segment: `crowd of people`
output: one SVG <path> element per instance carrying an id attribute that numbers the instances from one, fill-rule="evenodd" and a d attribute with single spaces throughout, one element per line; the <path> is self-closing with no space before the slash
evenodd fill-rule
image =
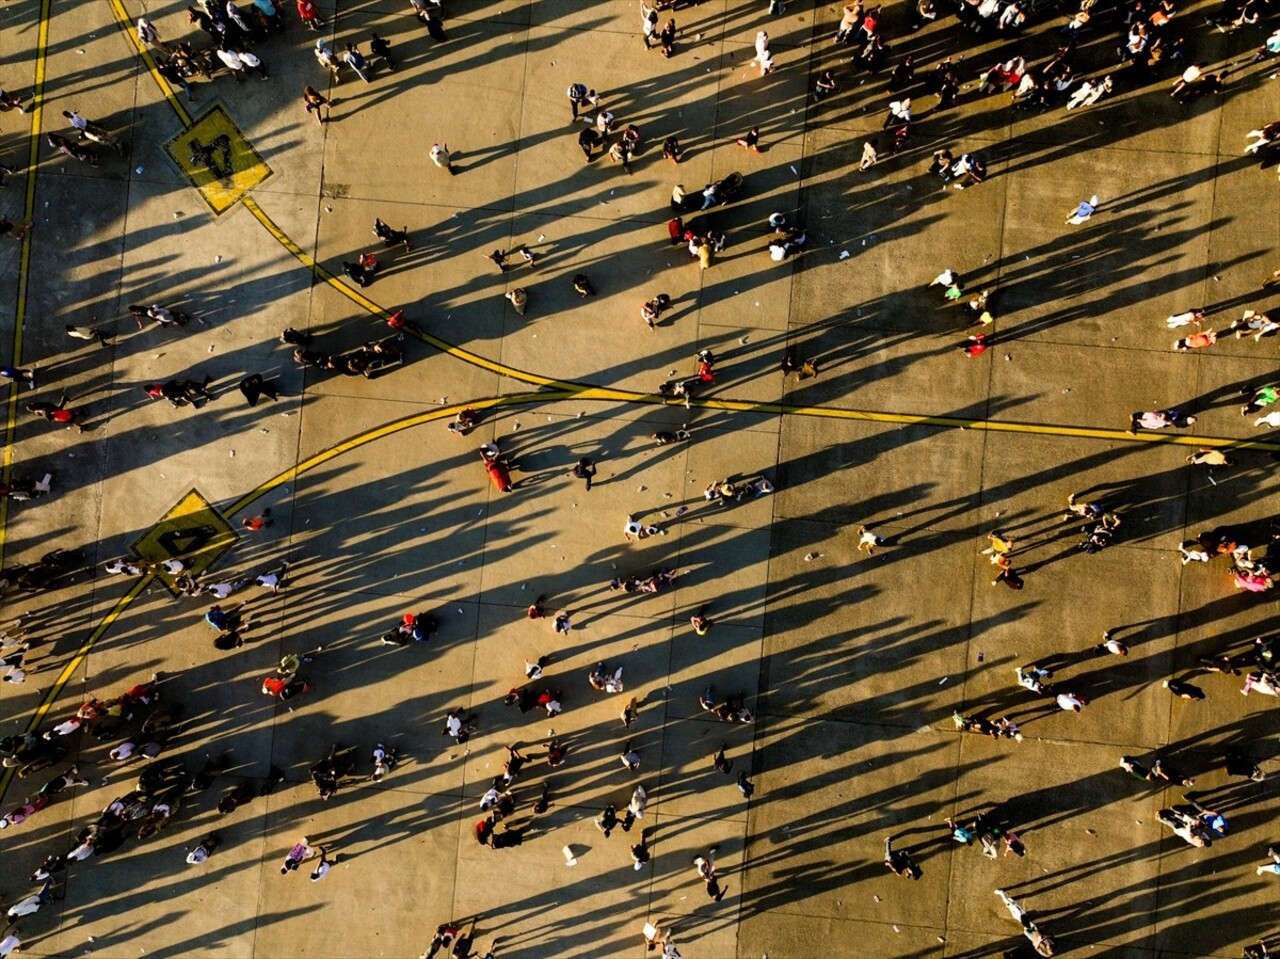
<path id="1" fill-rule="evenodd" d="M 861 144 L 859 172 L 911 157 L 928 121 L 969 99 L 992 97 L 1015 111 L 1080 110 L 1116 94 L 1171 81 L 1168 95 L 1184 104 L 1221 94 L 1233 69 L 1200 62 L 1175 0 L 1128 0 L 1115 9 L 1081 0 L 1055 31 L 1030 30 L 1040 12 L 1025 0 L 914 0 L 905 11 L 843 3 L 833 35 L 812 38 L 848 54 L 846 66 L 814 70 L 813 116 L 888 69 L 882 132 Z M 32 916 L 48 903 L 68 867 L 162 833 L 188 802 L 228 775 L 229 758 L 209 755 L 194 766 L 168 759 L 183 707 L 160 696 L 166 678 L 159 674 L 111 698 L 90 698 L 43 729 L 0 739 L 0 756 L 21 781 L 74 758 L 0 818 L 0 831 L 18 827 L 71 791 L 88 786 L 78 767 L 93 740 L 112 743 L 104 764 L 145 763 L 137 777 L 30 876 L 39 888 L 7 907 L 10 922 Z M 199 0 L 185 12 L 191 34 L 168 42 L 146 15 L 136 22 L 136 38 L 162 78 L 194 100 L 194 84 L 217 77 L 272 79 L 259 48 L 296 41 L 297 28 L 327 32 L 308 44 L 323 73 L 303 82 L 304 113 L 327 125 L 338 102 L 332 90 L 350 76 L 366 84 L 398 69 L 391 39 L 329 34 L 326 15 L 313 0 L 296 0 L 296 19 L 273 0 Z M 555 674 L 554 650 L 525 665 L 501 703 L 554 718 L 591 696 L 618 697 L 621 725 L 614 772 L 631 777 L 592 819 L 603 838 L 640 827 L 617 860 L 640 872 L 650 861 L 658 830 L 642 825 L 655 783 L 640 781 L 656 762 L 633 732 L 649 702 L 627 692 L 624 663 L 600 661 L 582 677 Z M 487 849 L 511 849 L 540 836 L 537 818 L 551 806 L 552 771 L 564 768 L 589 745 L 585 738 L 551 732 L 542 746 L 505 745 L 502 772 L 488 783 L 471 833 Z M 273 595 L 285 587 L 287 563 L 255 574 L 196 576 L 181 552 L 159 563 L 125 556 L 102 565 L 104 575 L 162 578 L 180 598 L 200 602 L 217 651 L 239 650 L 254 620 L 249 603 L 225 601 L 253 585 Z M 632 176 L 636 159 L 661 142 L 662 158 L 679 171 L 687 150 L 674 133 L 648 137 L 609 108 L 626 100 L 577 79 L 566 90 L 576 142 L 587 164 L 606 156 Z M 730 173 L 695 190 L 676 182 L 670 192 L 669 240 L 699 266 L 670 280 L 693 289 L 732 240 L 715 211 L 750 194 L 750 171 Z M 1233 586 L 1261 594 L 1275 586 L 1270 557 L 1280 546 L 1280 525 L 1258 542 L 1234 526 L 1208 530 L 1180 546 L 1182 565 L 1224 559 Z M 418 330 L 399 310 L 387 321 L 392 334 L 346 351 L 317 350 L 310 335 L 289 327 L 279 335 L 301 367 L 364 378 L 403 364 L 405 336 Z M 331 746 L 324 758 L 305 757 L 319 801 L 359 782 L 382 782 L 404 762 L 400 747 L 377 741 L 366 748 Z M 1240 693 L 1280 696 L 1280 638 L 1199 658 L 1203 672 L 1246 676 Z M 963 355 L 974 360 L 993 346 L 997 290 L 969 294 L 960 271 L 947 267 L 927 285 L 966 311 Z M 1050 714 L 1102 708 L 1093 694 L 1059 678 L 1077 657 L 1016 666 L 1012 679 Z M 1206 349 L 1229 335 L 1261 342 L 1280 330 L 1265 311 L 1251 306 L 1219 332 L 1204 326 L 1213 311 L 1206 306 L 1168 317 L 1168 329 L 1193 328 L 1171 345 L 1175 353 Z M 917 68 L 911 35 L 952 16 L 975 44 L 1001 40 L 1000 58 L 974 72 L 958 53 Z M 106 126 L 66 109 L 66 132 L 44 131 L 47 146 L 71 160 L 96 166 L 127 148 Z M 1079 552 L 1095 555 L 1123 537 L 1127 527 L 1114 504 L 1072 494 L 1061 517 L 1080 529 Z M 1190 846 L 1205 848 L 1230 836 L 1225 815 L 1191 793 L 1158 813 L 1159 821 Z M 258 684 L 260 693 L 291 712 L 313 689 L 307 673 L 323 672 L 322 648 L 286 654 Z M 988 855 L 1028 855 L 1024 842 L 998 812 L 945 820 L 951 840 Z M 978 188 L 992 176 L 982 149 L 944 143 L 933 150 L 921 174 L 948 189 Z M 640 0 L 639 38 L 667 61 L 683 56 L 676 0 Z M 53 551 L 37 563 L 5 570 L 4 585 L 31 592 L 46 590 L 86 565 L 76 551 Z M 1003 530 L 991 530 L 980 553 L 996 568 L 992 584 L 1024 589 L 1019 559 L 1032 545 Z M 775 211 L 755 235 L 775 264 L 807 254 L 810 231 Z M 694 374 L 661 380 L 654 394 L 692 409 L 693 398 L 716 387 L 717 356 L 703 348 L 694 357 Z M 662 565 L 612 573 L 606 590 L 638 599 L 678 586 L 679 570 Z M 147 397 L 196 410 L 219 397 L 214 376 L 143 384 Z M 706 762 L 747 803 L 755 793 L 747 747 L 725 739 Z M 748 690 L 717 696 L 712 680 L 697 700 L 707 720 L 743 728 L 756 721 Z M 19 620 L 0 631 L 5 683 L 22 684 L 32 670 L 30 623 Z M 479 732 L 502 732 L 497 712 L 455 704 L 440 718 L 445 739 L 462 746 Z M 703 492 L 706 508 L 721 508 L 775 492 L 769 477 L 755 474 L 712 481 Z M 1030 719 L 955 710 L 956 730 L 1022 743 Z M 90 412 L 59 388 L 57 398 L 26 401 L 25 412 L 69 429 L 92 430 Z M 224 817 L 286 783 L 274 764 L 263 778 L 240 777 L 213 806 Z M 1148 761 L 1125 755 L 1118 766 L 1137 780 L 1188 788 L 1196 782 L 1165 754 Z M 431 643 L 441 627 L 437 615 L 405 613 L 379 642 L 392 648 Z M 1280 427 L 1280 385 L 1250 382 L 1241 412 L 1258 426 Z M 475 918 L 439 924 L 424 955 L 472 956 Z M 324 880 L 341 854 L 303 837 L 284 854 L 283 876 L 314 860 L 311 881 Z M 479 446 L 480 463 L 496 492 L 519 493 L 518 464 L 494 442 Z M 1272 10 L 1262 0 L 1225 0 L 1209 21 L 1225 31 L 1248 31 Z M 1003 888 L 994 890 L 1037 955 L 1053 955 L 1058 945 Z M 181 328 L 191 319 L 180 307 L 155 303 L 127 307 L 139 330 Z M 224 180 L 234 173 L 229 141 L 191 142 L 192 162 Z M 762 28 L 755 33 L 751 64 L 761 78 L 796 66 Z M 1133 412 L 1127 432 L 1188 428 L 1197 416 L 1172 408 Z M 692 860 L 693 872 L 713 905 L 727 896 L 713 846 Z M 923 876 L 922 853 L 884 839 L 884 864 L 894 875 L 914 880 Z M 411 0 L 411 11 L 434 43 L 447 43 L 442 0 Z M 1248 131 L 1245 152 L 1273 162 L 1280 157 L 1280 122 Z M 685 292 L 677 289 L 643 298 L 639 317 L 652 333 Z M 341 273 L 362 288 L 374 283 L 381 265 L 372 251 L 341 262 Z M 524 244 L 483 254 L 503 274 L 517 265 L 535 269 L 538 254 Z M 556 641 L 573 630 L 573 610 L 549 613 L 541 596 L 524 611 L 528 621 L 549 620 Z M 52 474 L 40 480 L 11 477 L 0 495 L 27 501 L 52 492 Z M 1118 42 L 1121 62 L 1089 74 L 1081 50 L 1110 40 Z M 628 543 L 666 535 L 659 518 L 633 514 L 622 525 Z M 223 840 L 211 831 L 184 851 L 186 863 L 197 868 L 218 856 Z M 410 252 L 411 235 L 377 218 L 372 233 L 386 251 Z M 452 177 L 468 172 L 442 134 L 426 155 Z M 116 335 L 96 325 L 68 324 L 67 336 L 109 351 Z M 237 383 L 250 405 L 279 396 L 272 381 L 253 373 Z M 644 925 L 647 948 L 680 959 L 674 929 Z M 0 368 L 6 380 L 30 391 L 47 386 L 44 371 L 15 365 Z M 768 153 L 758 124 L 731 140 L 752 163 Z M 783 376 L 818 377 L 818 362 L 787 351 L 779 363 Z M 1162 680 L 1172 696 L 1196 702 L 1209 695 L 1185 675 Z M 1188 456 L 1191 467 L 1231 468 L 1234 459 L 1216 446 Z M 1247 756 L 1225 755 L 1225 774 L 1259 781 L 1263 772 Z M 864 526 L 857 530 L 859 553 L 894 548 L 893 538 Z M 1071 209 L 1065 224 L 1080 227 L 1106 206 L 1095 194 Z M 598 481 L 595 460 L 581 457 L 568 473 L 589 492 Z M 1127 657 L 1130 649 L 1109 630 L 1087 655 Z M 455 436 L 467 436 L 483 415 L 467 407 L 447 427 Z M 716 628 L 705 604 L 687 619 L 695 640 Z M 692 441 L 688 424 L 650 435 L 659 446 Z M 33 225 L 0 216 L 0 232 L 25 242 Z M 518 285 L 502 294 L 519 316 L 531 305 L 528 290 Z M 0 89 L 0 110 L 29 111 L 30 99 Z M 1262 41 L 1253 63 L 1280 54 L 1279 29 Z M 585 301 L 597 293 L 589 275 L 578 272 L 571 287 Z M 0 958 L 21 947 L 18 928 L 0 933 Z M 1257 874 L 1280 873 L 1280 856 L 1272 848 Z M 786 13 L 787 0 L 767 0 L 760 8 L 774 18 Z M 243 521 L 250 533 L 272 524 L 267 513 Z M 517 791 L 534 770 L 539 781 L 533 790 Z M 931 95 L 937 103 L 922 115 L 918 103 Z M 567 866 L 577 863 L 572 845 L 563 847 Z M 1266 956 L 1262 942 L 1245 954 Z"/>

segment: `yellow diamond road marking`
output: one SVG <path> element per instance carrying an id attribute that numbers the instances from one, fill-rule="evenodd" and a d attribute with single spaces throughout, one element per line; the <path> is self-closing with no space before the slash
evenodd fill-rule
<path id="1" fill-rule="evenodd" d="M 215 216 L 221 215 L 272 173 L 222 107 L 215 106 L 166 143 L 163 148 L 197 189 Z"/>
<path id="2" fill-rule="evenodd" d="M 200 575 L 236 544 L 239 538 L 229 521 L 197 491 L 192 489 L 152 527 L 132 545 L 133 552 L 141 558 L 155 564 L 174 557 L 183 559 L 191 576 Z M 173 591 L 173 576 L 159 572 L 158 578 Z"/>

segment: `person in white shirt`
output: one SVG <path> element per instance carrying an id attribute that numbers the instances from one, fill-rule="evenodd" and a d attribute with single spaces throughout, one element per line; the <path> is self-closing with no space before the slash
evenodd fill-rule
<path id="1" fill-rule="evenodd" d="M 0 959 L 7 957 L 18 950 L 22 941 L 17 934 L 16 926 L 11 925 L 3 931 L 3 938 L 0 938 Z"/>
<path id="2" fill-rule="evenodd" d="M 237 82 L 242 82 L 247 73 L 247 67 L 234 50 L 221 47 L 215 51 L 217 57 L 227 69 L 231 71 Z"/>

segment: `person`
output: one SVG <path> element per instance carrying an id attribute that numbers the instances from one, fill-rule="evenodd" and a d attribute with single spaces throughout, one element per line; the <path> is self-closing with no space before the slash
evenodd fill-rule
<path id="1" fill-rule="evenodd" d="M 690 623 L 697 636 L 705 636 L 714 623 L 705 615 L 706 607 L 704 604 L 697 613 L 691 616 Z"/>
<path id="2" fill-rule="evenodd" d="M 773 72 L 774 62 L 769 47 L 769 36 L 765 30 L 759 30 L 756 36 L 755 45 L 756 55 L 753 61 L 759 65 L 761 77 Z"/>
<path id="3" fill-rule="evenodd" d="M 633 862 L 633 870 L 640 871 L 647 862 L 650 861 L 651 854 L 647 846 L 646 838 L 642 830 L 639 842 L 634 844 L 629 847 L 629 851 Z"/>
<path id="4" fill-rule="evenodd" d="M 37 793 L 37 797 L 51 797 L 69 788 L 87 786 L 89 782 L 78 777 L 78 769 L 74 764 L 68 771 L 53 778 L 40 787 Z"/>
<path id="5" fill-rule="evenodd" d="M 239 390 L 245 397 L 251 407 L 255 406 L 260 398 L 264 396 L 274 401 L 278 400 L 278 393 L 274 382 L 265 380 L 261 374 L 252 374 L 241 381 L 238 385 Z"/>
<path id="6" fill-rule="evenodd" d="M 334 861 L 327 858 L 327 850 L 322 845 L 320 848 L 320 860 L 312 871 L 309 878 L 312 883 L 317 882 L 325 878 L 331 869 Z"/>
<path id="7" fill-rule="evenodd" d="M 1231 322 L 1228 329 L 1238 340 L 1248 335 L 1252 335 L 1255 342 L 1280 330 L 1280 322 L 1271 319 L 1269 315 L 1261 313 L 1251 309 L 1246 309 L 1241 318 Z"/>
<path id="8" fill-rule="evenodd" d="M 1174 329 L 1193 323 L 1197 325 L 1201 324 L 1205 318 L 1204 310 L 1194 309 L 1179 314 L 1171 315 L 1165 319 L 1166 324 L 1169 329 Z"/>
<path id="9" fill-rule="evenodd" d="M 448 430 L 456 436 L 463 436 L 470 432 L 474 427 L 478 419 L 479 415 L 478 411 L 472 408 L 465 408 L 458 413 L 452 423 L 448 424 Z"/>
<path id="10" fill-rule="evenodd" d="M 1111 631 L 1109 630 L 1103 632 L 1103 642 L 1095 646 L 1094 651 L 1098 654 L 1110 654 L 1123 656 L 1127 656 L 1129 652 L 1129 648 L 1111 635 Z"/>
<path id="11" fill-rule="evenodd" d="M 374 235 L 382 241 L 385 248 L 390 249 L 397 246 L 403 246 L 405 252 L 410 252 L 412 248 L 409 233 L 406 226 L 399 230 L 395 230 L 379 218 L 375 217 L 375 222 L 373 228 Z M 398 325 L 388 322 L 394 330 Z M 404 311 L 397 311 L 398 314 Z"/>
<path id="12" fill-rule="evenodd" d="M 506 292 L 505 297 L 511 304 L 517 314 L 523 316 L 526 310 L 528 299 L 527 289 L 521 288 L 515 288 Z"/>
<path id="13" fill-rule="evenodd" d="M 438 168 L 445 169 L 451 176 L 457 174 L 451 163 L 451 155 L 446 144 L 435 143 L 432 147 L 429 154 L 432 161 Z"/>
<path id="14" fill-rule="evenodd" d="M 315 850 L 309 846 L 307 838 L 303 837 L 288 851 L 279 872 L 284 875 L 298 870 L 302 862 L 315 857 Z"/>
<path id="15" fill-rule="evenodd" d="M 0 365 L 0 377 L 9 380 L 22 382 L 26 383 L 29 389 L 36 389 L 36 379 L 34 369 L 19 368 L 14 366 Z"/>
<path id="16" fill-rule="evenodd" d="M 595 290 L 588 277 L 584 274 L 579 273 L 573 277 L 573 289 L 584 299 L 595 294 Z"/>
<path id="17" fill-rule="evenodd" d="M 864 172 L 878 162 L 879 156 L 877 150 L 878 138 L 873 138 L 863 143 L 863 151 L 859 166 L 860 172 Z"/>
<path id="18" fill-rule="evenodd" d="M 274 593 L 279 592 L 282 587 L 281 583 L 284 575 L 288 568 L 288 562 L 282 562 L 279 567 L 268 571 L 255 577 L 253 581 L 257 586 L 267 589 Z"/>
<path id="19" fill-rule="evenodd" d="M 1015 669 L 1015 674 L 1018 684 L 1034 693 L 1041 694 L 1046 692 L 1045 681 L 1053 676 L 1051 671 L 1032 664 L 1024 667 L 1020 666 Z"/>
<path id="20" fill-rule="evenodd" d="M 885 852 L 884 865 L 897 876 L 913 880 L 919 879 L 922 874 L 920 867 L 913 863 L 909 853 L 904 850 L 894 850 L 892 846 L 892 837 L 886 837 L 884 841 L 884 848 Z"/>
<path id="21" fill-rule="evenodd" d="M 889 105 L 889 111 L 881 129 L 886 129 L 910 124 L 912 120 L 910 97 L 892 101 Z"/>
<path id="22" fill-rule="evenodd" d="M 658 17 L 656 6 L 650 6 L 646 0 L 640 0 L 640 9 L 643 41 L 646 49 L 651 49 L 651 41 L 657 31 Z"/>
<path id="23" fill-rule="evenodd" d="M 246 75 L 249 69 L 255 70 L 263 81 L 270 80 L 268 69 L 264 61 L 255 54 L 241 45 L 231 51 L 239 62 L 241 71 L 236 74 L 238 80 L 242 75 Z M 233 5 L 228 1 L 228 8 Z"/>
<path id="24" fill-rule="evenodd" d="M 1136 434 L 1139 427 L 1149 430 L 1157 430 L 1171 426 L 1192 425 L 1197 421 L 1195 416 L 1183 416 L 1175 410 L 1156 410 L 1152 411 L 1139 411 L 1131 414 L 1129 428 L 1125 431 L 1131 434 Z"/>
<path id="25" fill-rule="evenodd" d="M 310 687 L 305 680 L 295 676 L 272 675 L 264 678 L 261 684 L 261 693 L 282 701 L 287 701 L 295 696 L 309 691 Z"/>
<path id="26" fill-rule="evenodd" d="M 677 26 L 674 18 L 669 18 L 661 29 L 658 36 L 662 54 L 664 58 L 668 58 L 672 57 L 674 44 L 676 38 Z"/>
<path id="27" fill-rule="evenodd" d="M 678 138 L 674 135 L 666 138 L 663 143 L 663 158 L 669 160 L 674 164 L 678 164 L 682 157 L 683 151 Z M 673 204 L 675 202 L 673 193 Z"/>
<path id="28" fill-rule="evenodd" d="M 549 742 L 546 757 L 549 767 L 555 769 L 563 765 L 568 749 L 568 745 L 558 740 L 554 739 Z M 546 788 L 544 784 L 544 797 Z"/>
<path id="29" fill-rule="evenodd" d="M 448 711 L 443 734 L 451 736 L 456 743 L 463 743 L 468 739 L 470 734 L 475 729 L 474 725 L 467 725 L 471 717 L 467 715 L 466 710 L 456 709 Z"/>
<path id="30" fill-rule="evenodd" d="M 609 838 L 613 829 L 617 827 L 618 821 L 614 804 L 610 803 L 605 806 L 602 812 L 595 817 L 594 822 L 596 828 L 600 830 L 605 838 Z"/>
<path id="31" fill-rule="evenodd" d="M 371 759 L 374 763 L 374 769 L 369 778 L 376 783 L 381 781 L 385 775 L 396 768 L 396 749 L 390 749 L 380 743 L 374 747 L 374 754 Z"/>
<path id="32" fill-rule="evenodd" d="M 159 50 L 164 55 L 169 56 L 169 50 L 162 41 L 158 32 L 146 16 L 138 18 L 136 28 L 138 40 L 149 47 Z"/>
<path id="33" fill-rule="evenodd" d="M 341 83 L 340 70 L 341 61 L 327 41 L 322 38 L 317 40 L 313 53 L 317 60 L 329 73 L 334 83 Z"/>
<path id="34" fill-rule="evenodd" d="M 211 833 L 205 837 L 194 847 L 188 853 L 185 860 L 187 864 L 199 864 L 205 862 L 213 853 L 221 842 L 216 834 Z"/>
<path id="35" fill-rule="evenodd" d="M 857 548 L 859 552 L 865 551 L 868 555 L 872 555 L 875 549 L 883 546 L 885 542 L 884 538 L 873 530 L 871 530 L 864 526 L 860 526 L 856 532 L 859 538 Z"/>
<path id="36" fill-rule="evenodd" d="M 1257 875 L 1271 874 L 1280 875 L 1280 854 L 1274 846 L 1267 848 L 1267 854 L 1271 861 L 1261 866 L 1257 867 L 1255 871 Z"/>
<path id="37" fill-rule="evenodd" d="M 762 152 L 759 146 L 760 135 L 758 126 L 753 126 L 745 135 L 735 140 L 735 144 L 751 152 L 758 154 Z M 711 184 L 704 192 L 704 200 L 710 191 L 714 196 L 715 184 Z M 703 210 L 707 209 L 711 204 L 704 201 Z"/>
<path id="38" fill-rule="evenodd" d="M 813 102 L 818 103 L 837 90 L 837 86 L 832 70 L 828 70 L 821 74 L 816 82 L 815 89 L 813 95 Z"/>
<path id="39" fill-rule="evenodd" d="M 570 84 L 567 89 L 567 96 L 570 101 L 573 121 L 577 122 L 579 109 L 590 109 L 598 100 L 594 90 L 588 90 L 585 84 L 575 82 Z"/>
<path id="40" fill-rule="evenodd" d="M 391 42 L 381 37 L 376 33 L 372 33 L 369 42 L 370 49 L 373 56 L 379 57 L 389 72 L 396 72 L 397 65 L 391 54 Z"/>
<path id="41" fill-rule="evenodd" d="M 431 959 L 440 948 L 449 948 L 452 955 L 452 946 L 459 936 L 459 928 L 452 923 L 446 923 L 438 926 L 427 950 L 419 959 Z M 492 822 L 489 828 L 489 833 L 492 834 Z"/>
<path id="42" fill-rule="evenodd" d="M 73 427 L 79 432 L 84 432 L 84 427 L 80 421 L 83 413 L 83 408 L 66 409 L 68 398 L 64 392 L 56 405 L 45 401 L 30 403 L 26 405 L 26 411 L 38 417 L 55 423 L 64 424 L 68 429 Z"/>
<path id="43" fill-rule="evenodd" d="M 1188 66 L 1181 74 L 1170 93 L 1170 97 L 1177 98 L 1204 76 L 1204 71 L 1209 65 L 1207 61 L 1202 62 Z"/>
<path id="44" fill-rule="evenodd" d="M 590 163 L 593 158 L 594 151 L 603 147 L 606 139 L 592 127 L 586 127 L 578 134 L 578 143 L 584 154 L 585 162 Z"/>
<path id="45" fill-rule="evenodd" d="M 1200 448 L 1186 458 L 1186 461 L 1194 465 L 1205 465 L 1211 468 L 1222 466 L 1229 467 L 1235 465 L 1235 461 L 1227 454 L 1221 450 L 1212 448 Z"/>
<path id="46" fill-rule="evenodd" d="M 324 21 L 319 17 L 318 10 L 313 0 L 297 0 L 297 11 L 300 18 L 305 25 L 312 30 L 318 30 L 324 25 Z"/>
<path id="47" fill-rule="evenodd" d="M 641 308 L 641 316 L 650 330 L 656 330 L 656 322 L 664 311 L 671 306 L 671 297 L 665 293 L 660 293 L 651 300 L 645 302 Z"/>
<path id="48" fill-rule="evenodd" d="M 431 39 L 438 43 L 448 42 L 448 37 L 443 28 L 441 14 L 437 0 L 430 0 L 430 5 L 426 6 L 422 13 L 421 18 Z"/>
<path id="49" fill-rule="evenodd" d="M 1174 351 L 1182 352 L 1209 347 L 1215 344 L 1217 339 L 1216 331 L 1212 330 L 1198 331 L 1187 336 L 1174 341 L 1172 347 Z"/>
<path id="50" fill-rule="evenodd" d="M 726 890 L 720 887 L 715 867 L 715 857 L 718 850 L 718 846 L 711 846 L 705 857 L 696 857 L 693 862 L 695 870 L 704 883 L 704 887 L 709 898 L 716 902 L 722 901 Z"/>
<path id="51" fill-rule="evenodd" d="M 511 479 L 508 465 L 502 457 L 495 446 L 481 448 L 480 453 L 487 474 L 493 486 L 499 491 L 505 493 L 510 493 L 514 491 L 514 485 Z"/>
<path id="52" fill-rule="evenodd" d="M 642 785 L 637 785 L 634 789 L 627 808 L 627 816 L 623 823 L 623 831 L 628 831 L 636 819 L 641 819 L 647 806 L 647 793 Z"/>
<path id="53" fill-rule="evenodd" d="M 1053 956 L 1056 944 L 1052 938 L 1042 933 L 1017 901 L 1012 899 L 1001 889 L 996 889 L 995 893 L 1007 907 L 1014 920 L 1020 923 L 1024 936 L 1029 940 L 1037 954 L 1044 956 Z"/>
<path id="54" fill-rule="evenodd" d="M 722 743 L 718 750 L 713 756 L 713 769 L 726 775 L 732 775 L 733 761 L 727 758 L 725 754 L 727 743 Z"/>
<path id="55" fill-rule="evenodd" d="M 1093 195 L 1087 200 L 1080 201 L 1074 209 L 1069 213 L 1065 222 L 1070 225 L 1079 225 L 1090 219 L 1093 214 L 1096 210 L 1099 203 L 1099 199 L 1097 195 Z"/>
<path id="56" fill-rule="evenodd" d="M 1087 699 L 1071 692 L 1064 692 L 1056 695 L 1055 700 L 1059 708 L 1066 711 L 1080 712 L 1083 706 L 1087 704 Z"/>
<path id="57" fill-rule="evenodd" d="M 2 681 L 13 684 L 20 684 L 25 681 L 27 673 L 22 667 L 26 655 L 29 650 L 29 643 L 24 641 L 20 644 L 0 650 L 0 667 L 7 668 Z"/>

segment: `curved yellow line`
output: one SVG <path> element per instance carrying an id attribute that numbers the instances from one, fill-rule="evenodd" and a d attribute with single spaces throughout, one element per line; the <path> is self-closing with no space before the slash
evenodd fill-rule
<path id="1" fill-rule="evenodd" d="M 249 507 L 266 493 L 346 453 L 395 433 L 450 416 L 465 408 L 492 408 L 570 399 L 666 405 L 671 402 L 659 396 L 565 381 L 512 368 L 461 348 L 419 329 L 411 334 L 440 351 L 468 363 L 518 381 L 545 388 L 544 392 L 511 395 L 454 405 L 408 416 L 358 434 L 322 451 L 267 480 L 235 501 L 225 513 L 229 518 Z M 1280 451 L 1280 442 L 1151 433 L 1132 434 L 1125 431 L 974 419 L 717 399 L 690 400 L 689 407 L 771 415 L 801 416 L 993 432 L 1066 436 L 1119 442 Z M 96 627 L 64 667 L 34 713 L 27 731 L 36 730 L 93 646 L 154 578 L 148 574 L 135 583 Z M 386 319 L 390 313 L 359 291 L 340 281 L 289 238 L 250 196 L 240 200 L 272 237 L 324 282 L 372 314 Z M 193 121 L 175 92 L 159 74 L 149 51 L 135 36 L 121 0 L 109 0 L 117 20 L 184 126 L 190 127 Z M 22 320 L 31 242 L 23 243 L 14 362 L 20 359 Z M 36 86 L 42 89 L 50 0 L 42 0 Z M 10 465 L 12 433 L 16 415 L 17 383 L 10 390 L 8 428 L 4 459 L 6 476 Z M 34 204 L 34 173 L 30 173 L 27 185 L 27 218 Z M 1 801 L 15 771 L 8 768 L 0 779 Z M 2 546 L 6 502 L 0 499 L 0 550 Z M 37 159 L 38 137 L 32 136 L 31 167 Z M 38 98 L 32 124 L 38 134 L 40 111 Z"/>
<path id="2" fill-rule="evenodd" d="M 250 196 L 243 196 L 240 201 L 269 233 L 274 238 L 300 262 L 328 285 L 370 313 L 385 319 L 390 317 L 391 312 L 371 300 L 358 290 L 341 281 L 292 241 L 256 203 Z M 411 334 L 442 352 L 473 365 L 525 383 L 563 390 L 585 389 L 582 385 L 571 383 L 509 367 L 463 349 L 426 332 L 414 329 Z"/>

